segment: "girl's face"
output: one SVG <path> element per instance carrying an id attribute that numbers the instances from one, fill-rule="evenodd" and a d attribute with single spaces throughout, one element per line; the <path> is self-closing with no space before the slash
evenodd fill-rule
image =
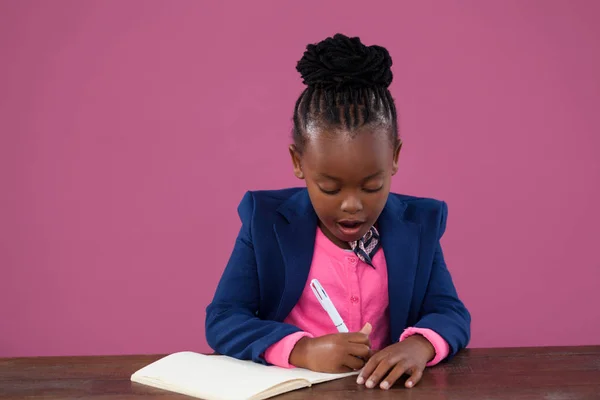
<path id="1" fill-rule="evenodd" d="M 290 146 L 295 174 L 298 178 L 306 180 L 307 189 L 313 206 L 320 221 L 320 226 L 326 236 L 341 248 L 349 248 L 348 242 L 358 240 L 374 225 L 385 205 L 390 191 L 391 178 L 397 171 L 400 146 L 394 149 L 390 142 L 389 135 L 386 127 L 371 127 L 363 128 L 351 136 L 342 130 L 330 131 L 314 128 L 309 130 L 302 154 L 297 153 L 295 146 Z"/>

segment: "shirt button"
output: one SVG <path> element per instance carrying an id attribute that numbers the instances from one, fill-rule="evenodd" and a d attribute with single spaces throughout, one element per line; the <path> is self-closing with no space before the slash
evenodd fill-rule
<path id="1" fill-rule="evenodd" d="M 350 299 L 352 303 L 357 303 L 359 300 L 359 298 L 355 296 L 352 296 Z"/>
<path id="2" fill-rule="evenodd" d="M 348 260 L 352 265 L 353 263 L 353 265 L 357 263 L 357 258 L 353 257 L 349 257 Z"/>

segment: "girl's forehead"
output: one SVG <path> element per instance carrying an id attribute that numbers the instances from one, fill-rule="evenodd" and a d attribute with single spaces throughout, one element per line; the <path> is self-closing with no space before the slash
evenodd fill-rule
<path id="1" fill-rule="evenodd" d="M 387 134 L 388 133 L 373 131 L 354 134 L 339 132 L 335 133 L 315 135 L 307 140 L 303 154 L 308 167 L 330 174 L 343 175 L 362 175 L 367 172 L 385 169 L 392 164 L 393 154 L 393 149 Z"/>

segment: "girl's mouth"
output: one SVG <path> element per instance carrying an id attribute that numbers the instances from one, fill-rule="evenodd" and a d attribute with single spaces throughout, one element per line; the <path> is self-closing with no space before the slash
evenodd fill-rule
<path id="1" fill-rule="evenodd" d="M 363 221 L 353 220 L 343 220 L 337 222 L 338 228 L 343 235 L 349 237 L 356 236 L 361 230 L 364 223 Z"/>

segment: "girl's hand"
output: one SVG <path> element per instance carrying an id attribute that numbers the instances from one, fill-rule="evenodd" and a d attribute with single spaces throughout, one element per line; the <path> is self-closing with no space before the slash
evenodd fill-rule
<path id="1" fill-rule="evenodd" d="M 305 337 L 299 340 L 290 354 L 290 364 L 299 367 L 308 369 L 313 371 L 331 373 L 339 373 L 348 372 L 360 369 L 364 366 L 370 354 L 370 341 L 368 337 L 372 329 L 371 325 L 367 323 L 360 332 L 331 334 L 313 338 Z"/>
<path id="2" fill-rule="evenodd" d="M 381 389 L 388 389 L 405 373 L 411 375 L 404 385 L 408 388 L 412 387 L 418 383 L 421 378 L 426 365 L 435 355 L 435 349 L 427 339 L 420 335 L 413 335 L 400 342 L 391 345 L 373 355 L 361 372 L 357 379 L 357 383 L 362 384 L 366 381 L 366 387 L 373 388 L 384 378 L 380 385 Z"/>

